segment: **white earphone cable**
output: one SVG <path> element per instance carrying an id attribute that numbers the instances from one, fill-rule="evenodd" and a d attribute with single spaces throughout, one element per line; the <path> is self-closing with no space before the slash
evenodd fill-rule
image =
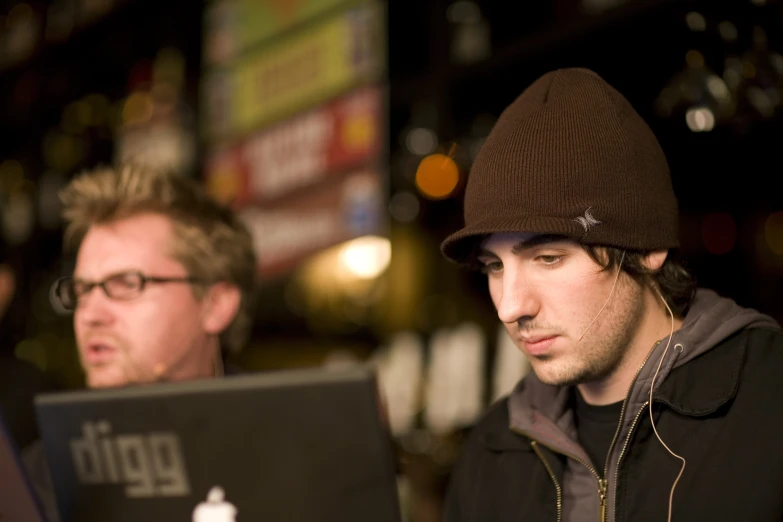
<path id="1" fill-rule="evenodd" d="M 649 396 L 649 406 L 650 418 L 653 430 L 661 445 L 674 457 L 682 461 L 682 465 L 680 471 L 675 480 L 670 491 L 667 521 L 671 522 L 672 515 L 673 497 L 675 489 L 684 471 L 686 464 L 686 460 L 681 456 L 675 453 L 667 446 L 658 433 L 653 416 L 653 391 L 656 379 L 660 371 L 662 364 L 670 345 L 674 331 L 674 317 L 671 309 L 668 304 L 656 287 L 656 291 L 663 302 L 671 318 L 671 330 L 667 344 L 660 359 L 658 366 L 651 382 Z M 676 344 L 675 349 L 679 348 L 681 352 L 683 348 L 681 344 Z"/>

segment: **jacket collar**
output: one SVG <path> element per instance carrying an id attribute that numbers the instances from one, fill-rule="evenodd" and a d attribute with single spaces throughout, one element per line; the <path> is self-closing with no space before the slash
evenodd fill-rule
<path id="1" fill-rule="evenodd" d="M 664 403 L 679 413 L 692 416 L 700 416 L 712 413 L 731 400 L 736 395 L 747 349 L 748 335 L 746 330 L 733 336 L 709 351 L 681 366 L 674 368 L 653 395 L 654 401 Z"/>
<path id="2" fill-rule="evenodd" d="M 532 451 L 530 440 L 510 430 L 507 424 L 504 426 L 497 426 L 494 430 L 483 433 L 481 439 L 484 446 L 489 450 L 497 452 Z"/>
<path id="3" fill-rule="evenodd" d="M 691 416 L 703 416 L 714 412 L 734 398 L 738 390 L 740 377 L 747 349 L 747 331 L 737 334 L 709 351 L 681 366 L 673 369 L 653 395 L 654 401 L 665 404 L 680 414 Z M 484 446 L 493 451 L 532 451 L 529 440 L 510 429 L 509 415 L 510 401 L 520 400 L 525 381 L 518 386 L 517 392 L 504 402 L 504 415 L 497 417 L 480 437 Z M 563 403 L 565 390 L 561 389 L 553 393 L 549 399 L 556 403 Z M 534 414 L 525 408 L 529 416 Z"/>

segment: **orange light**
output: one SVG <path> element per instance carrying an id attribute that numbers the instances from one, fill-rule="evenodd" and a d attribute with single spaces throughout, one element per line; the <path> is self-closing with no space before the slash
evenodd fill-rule
<path id="1" fill-rule="evenodd" d="M 452 194 L 456 188 L 459 181 L 459 170 L 454 160 L 449 156 L 442 154 L 433 154 L 423 158 L 418 167 L 415 178 L 416 185 L 421 194 L 431 199 L 442 199 L 446 198 Z"/>

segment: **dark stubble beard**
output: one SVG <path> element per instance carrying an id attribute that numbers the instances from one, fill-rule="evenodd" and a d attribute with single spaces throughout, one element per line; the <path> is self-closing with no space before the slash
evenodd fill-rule
<path id="1" fill-rule="evenodd" d="M 603 331 L 604 338 L 599 340 L 596 335 L 598 332 L 592 329 L 587 331 L 581 342 L 575 345 L 579 358 L 571 372 L 566 371 L 561 378 L 545 381 L 546 385 L 565 386 L 590 383 L 604 380 L 617 371 L 626 359 L 631 344 L 639 329 L 645 310 L 643 287 L 634 280 L 622 278 L 609 304 L 597 320 L 602 323 L 592 325 L 604 328 L 611 327 L 609 332 Z"/>

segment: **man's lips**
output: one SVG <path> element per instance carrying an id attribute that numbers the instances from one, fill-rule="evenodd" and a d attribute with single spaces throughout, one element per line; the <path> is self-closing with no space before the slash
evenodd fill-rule
<path id="1" fill-rule="evenodd" d="M 524 344 L 525 350 L 530 356 L 538 356 L 547 353 L 557 337 L 557 335 L 546 335 L 544 336 L 529 336 L 520 338 L 521 342 Z"/>
<path id="2" fill-rule="evenodd" d="M 86 364 L 91 365 L 99 365 L 104 364 L 112 360 L 116 356 L 117 350 L 116 346 L 107 341 L 96 341 L 87 342 L 83 355 Z"/>

